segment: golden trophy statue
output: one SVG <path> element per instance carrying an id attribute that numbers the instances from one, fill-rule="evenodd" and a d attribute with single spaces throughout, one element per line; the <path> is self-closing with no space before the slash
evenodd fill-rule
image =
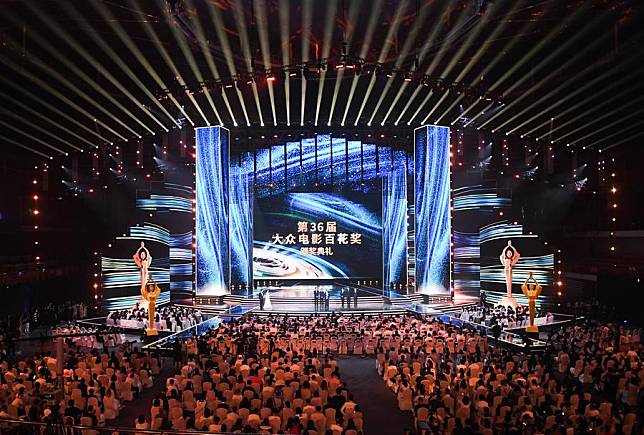
<path id="1" fill-rule="evenodd" d="M 147 286 L 143 287 L 144 291 L 142 293 L 143 298 L 148 302 L 149 320 L 149 324 L 146 330 L 146 335 L 151 336 L 158 335 L 158 330 L 154 327 L 155 323 L 155 306 L 156 300 L 160 294 L 160 289 L 156 283 L 151 279 Z"/>
<path id="2" fill-rule="evenodd" d="M 542 288 L 538 283 L 534 277 L 532 272 L 530 271 L 529 276 L 521 287 L 524 295 L 528 298 L 529 308 L 529 325 L 525 328 L 526 332 L 538 332 L 538 327 L 534 325 L 535 311 L 535 303 L 541 292 Z M 532 280 L 532 283 L 529 281 Z"/>

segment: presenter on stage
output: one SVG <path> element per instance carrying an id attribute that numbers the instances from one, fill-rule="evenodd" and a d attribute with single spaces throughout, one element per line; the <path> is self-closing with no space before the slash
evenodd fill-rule
<path id="1" fill-rule="evenodd" d="M 508 244 L 503 250 L 500 256 L 500 260 L 504 268 L 504 272 L 506 285 L 507 295 L 501 299 L 500 305 L 506 306 L 510 306 L 513 308 L 517 308 L 517 301 L 513 298 L 512 291 L 512 272 L 514 267 L 518 262 L 520 258 L 520 255 L 518 251 L 512 244 L 511 240 L 508 240 Z"/>

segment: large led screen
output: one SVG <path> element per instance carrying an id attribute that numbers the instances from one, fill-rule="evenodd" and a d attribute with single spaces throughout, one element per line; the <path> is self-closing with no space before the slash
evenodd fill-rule
<path id="1" fill-rule="evenodd" d="M 298 192 L 263 198 L 256 198 L 254 204 L 253 279 L 301 280 L 306 279 L 379 279 L 382 275 L 382 199 L 380 193 L 368 193 L 350 192 L 342 193 Z"/>

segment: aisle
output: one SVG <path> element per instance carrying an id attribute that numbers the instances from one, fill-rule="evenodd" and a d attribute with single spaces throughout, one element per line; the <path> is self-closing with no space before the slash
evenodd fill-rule
<path id="1" fill-rule="evenodd" d="M 162 358 L 162 365 L 160 374 L 155 378 L 152 388 L 144 389 L 139 398 L 129 402 L 125 402 L 124 407 L 120 410 L 119 415 L 116 419 L 106 422 L 106 426 L 115 427 L 134 427 L 136 418 L 141 414 L 145 415 L 148 422 L 150 418 L 150 410 L 154 398 L 165 389 L 166 379 L 174 373 L 172 359 L 168 358 Z"/>
<path id="2" fill-rule="evenodd" d="M 413 428 L 413 418 L 411 412 L 403 412 L 398 409 L 396 397 L 392 391 L 387 388 L 383 380 L 378 374 L 375 368 L 375 361 L 373 357 L 367 358 L 349 357 L 345 359 L 337 359 L 340 369 L 341 379 L 345 381 L 349 390 L 354 396 L 356 402 L 364 412 L 366 435 L 377 435 L 381 434 L 394 435 L 402 434 L 404 430 Z"/>

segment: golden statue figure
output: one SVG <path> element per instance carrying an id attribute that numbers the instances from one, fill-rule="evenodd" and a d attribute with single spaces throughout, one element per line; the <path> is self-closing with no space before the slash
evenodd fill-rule
<path id="1" fill-rule="evenodd" d="M 538 327 L 534 325 L 535 311 L 535 303 L 541 292 L 542 288 L 538 283 L 534 277 L 532 272 L 530 271 L 529 276 L 521 287 L 524 295 L 528 298 L 529 306 L 529 325 L 525 328 L 526 332 L 538 332 Z M 532 283 L 529 281 L 532 280 Z"/>
<path id="2" fill-rule="evenodd" d="M 144 288 L 144 292 L 142 292 L 142 295 L 145 300 L 148 301 L 148 310 L 149 324 L 146 330 L 146 335 L 150 336 L 154 335 L 158 335 L 158 331 L 155 327 L 155 306 L 156 300 L 160 294 L 160 289 L 158 285 L 150 278 L 150 282 Z"/>
<path id="3" fill-rule="evenodd" d="M 520 256 L 519 252 L 512 244 L 511 240 L 508 240 L 508 244 L 503 250 L 500 256 L 501 263 L 504 267 L 504 271 L 507 295 L 501 299 L 500 305 L 509 306 L 515 309 L 518 305 L 512 294 L 512 274 L 514 266 L 518 263 Z"/>

